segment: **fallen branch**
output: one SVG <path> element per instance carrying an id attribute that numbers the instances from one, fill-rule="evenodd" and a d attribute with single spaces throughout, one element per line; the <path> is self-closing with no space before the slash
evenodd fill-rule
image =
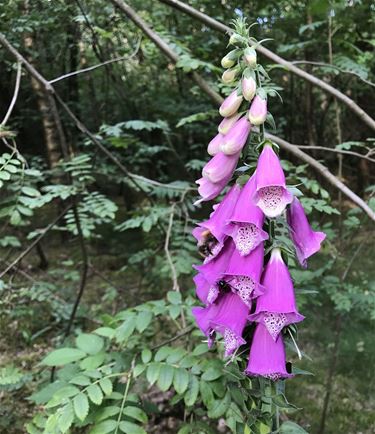
<path id="1" fill-rule="evenodd" d="M 0 125 L 0 127 L 4 127 L 7 122 L 8 121 L 17 100 L 20 86 L 21 79 L 22 65 L 18 60 L 17 65 L 17 71 L 15 87 L 14 93 L 10 104 L 6 114 L 3 120 Z"/>
<path id="2" fill-rule="evenodd" d="M 375 130 L 375 120 L 370 116 L 354 101 L 349 97 L 334 87 L 311 74 L 299 68 L 292 63 L 274 53 L 260 44 L 256 48 L 258 52 L 262 54 L 274 62 L 283 66 L 287 70 L 327 92 L 346 105 L 365 123 L 373 130 Z M 208 26 L 223 33 L 231 33 L 234 31 L 229 27 L 201 12 L 195 9 L 189 5 L 178 0 L 158 0 L 181 11 L 199 20 Z M 118 0 L 116 2 L 120 3 L 122 1 Z"/>

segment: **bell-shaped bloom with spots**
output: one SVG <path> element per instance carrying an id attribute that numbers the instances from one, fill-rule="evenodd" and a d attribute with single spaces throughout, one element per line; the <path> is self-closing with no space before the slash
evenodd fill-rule
<path id="1" fill-rule="evenodd" d="M 322 232 L 313 231 L 308 221 L 302 205 L 298 199 L 295 196 L 287 212 L 287 221 L 290 228 L 290 234 L 295 246 L 297 257 L 301 265 L 305 268 L 307 267 L 307 259 L 320 250 L 321 244 L 324 241 L 326 234 Z"/>
<path id="2" fill-rule="evenodd" d="M 287 324 L 301 322 L 305 317 L 298 313 L 296 305 L 293 283 L 287 267 L 282 258 L 280 248 L 274 248 L 271 253 L 271 257 L 265 268 L 262 278 L 262 284 L 264 288 L 264 293 L 257 298 L 257 303 L 255 312 L 249 316 L 249 320 L 264 324 L 270 335 L 276 341 L 281 331 Z"/>
<path id="3" fill-rule="evenodd" d="M 241 256 L 236 248 L 229 261 L 223 278 L 230 286 L 233 292 L 237 293 L 244 303 L 251 309 L 252 300 L 260 296 L 264 293 L 264 289 L 260 282 L 260 280 L 263 268 L 264 250 L 263 243 L 262 243 L 246 256 Z"/>
<path id="4" fill-rule="evenodd" d="M 266 144 L 263 149 L 258 161 L 256 173 L 256 191 L 253 198 L 255 203 L 263 212 L 268 217 L 273 218 L 282 214 L 286 207 L 293 200 L 293 196 L 286 188 L 285 176 L 278 157 L 272 148 L 272 145 Z"/>
<path id="5" fill-rule="evenodd" d="M 241 152 L 246 142 L 249 135 L 251 129 L 251 125 L 246 116 L 244 116 L 236 122 L 232 127 L 228 133 L 224 136 L 220 146 L 220 150 L 227 155 L 232 155 Z"/>
<path id="6" fill-rule="evenodd" d="M 225 357 L 230 356 L 237 348 L 246 343 L 242 336 L 243 331 L 246 325 L 249 309 L 242 301 L 240 297 L 230 291 L 220 296 L 215 303 L 203 308 L 201 307 L 196 307 L 191 310 L 200 329 L 208 337 L 209 341 L 213 339 L 216 332 L 220 333 L 224 337 Z"/>
<path id="7" fill-rule="evenodd" d="M 227 223 L 241 190 L 240 186 L 238 184 L 234 184 L 215 209 L 211 214 L 209 219 L 198 224 L 198 227 L 195 228 L 192 233 L 198 242 L 198 247 L 202 253 L 206 256 L 205 262 L 209 261 L 217 255 L 221 250 L 224 244 L 224 240 L 227 238 L 226 229 Z"/>
<path id="8" fill-rule="evenodd" d="M 281 334 L 276 340 L 273 340 L 264 325 L 260 323 L 257 326 L 254 333 L 250 350 L 249 361 L 245 373 L 250 376 L 261 376 L 276 381 L 280 379 L 293 377 L 293 374 L 287 372 L 286 365 L 286 358 L 283 340 Z"/>
<path id="9" fill-rule="evenodd" d="M 223 276 L 233 252 L 235 248 L 230 239 L 228 239 L 219 253 L 211 260 L 201 265 L 193 266 L 199 273 L 193 278 L 196 285 L 196 293 L 198 297 L 203 303 L 208 304 L 213 303 L 219 295 L 219 290 L 218 283 Z"/>
<path id="10" fill-rule="evenodd" d="M 242 189 L 231 216 L 230 221 L 226 228 L 227 233 L 232 237 L 238 251 L 240 255 L 244 256 L 247 255 L 261 243 L 268 238 L 268 235 L 262 228 L 264 221 L 264 215 L 260 208 L 255 205 L 252 199 L 256 191 L 256 172 L 252 176 Z"/>
<path id="11" fill-rule="evenodd" d="M 219 110 L 220 115 L 224 117 L 229 117 L 235 114 L 239 108 L 243 100 L 242 94 L 238 94 L 237 90 L 234 90 L 223 102 L 220 107 Z"/>

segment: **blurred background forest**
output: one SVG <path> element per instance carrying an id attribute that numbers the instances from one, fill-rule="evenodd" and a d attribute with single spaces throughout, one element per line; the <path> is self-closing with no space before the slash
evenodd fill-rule
<path id="1" fill-rule="evenodd" d="M 229 432 L 223 421 L 236 426 L 234 397 L 221 389 L 230 381 L 202 342 L 202 334 L 192 325 L 191 306 L 195 304 L 192 265 L 199 261 L 191 231 L 196 221 L 208 215 L 211 205 L 192 207 L 197 195 L 194 182 L 207 159 L 206 145 L 216 133 L 218 121 L 216 92 L 225 95 L 228 90 L 220 81 L 220 60 L 227 51 L 225 29 L 203 17 L 193 16 L 175 5 L 187 5 L 228 26 L 237 13 L 246 16 L 257 39 L 271 38 L 263 46 L 339 91 L 339 97 L 259 51 L 258 55 L 284 100 L 273 98 L 268 103 L 276 124 L 271 132 L 323 165 L 318 167 L 281 144 L 281 161 L 289 173 L 288 184 L 298 185 L 306 196 L 304 204 L 316 226 L 328 234 L 322 252 L 310 261 L 308 271 L 292 267 L 300 307 L 307 319 L 299 330 L 299 345 L 306 356 L 300 361 L 290 353 L 302 374 L 286 383 L 287 402 L 281 403 L 282 419 L 297 422 L 283 433 L 371 434 L 375 425 L 375 351 L 374 340 L 375 296 L 373 211 L 375 207 L 374 151 L 374 121 L 358 115 L 358 106 L 373 117 L 375 78 L 375 4 L 369 0 L 327 1 L 190 0 L 186 2 L 143 0 L 119 1 L 91 0 L 2 0 L 0 6 L 0 132 L 1 144 L 0 169 L 0 368 L 0 433 L 85 432 L 117 432 L 114 423 L 123 410 L 126 416 L 119 430 L 125 433 Z M 116 375 L 136 362 L 134 378 L 144 378 L 129 389 L 130 377 Z M 79 387 L 88 387 L 90 410 L 84 393 L 74 402 L 75 417 L 70 402 Z M 271 433 L 265 421 L 239 432 Z M 124 387 L 128 402 L 142 402 L 142 410 L 122 399 Z M 75 348 L 67 353 L 51 352 L 63 346 Z M 77 360 L 88 376 L 75 372 Z M 337 180 L 342 181 L 351 191 L 337 188 Z M 27 66 L 17 62 L 17 52 L 21 53 Z M 115 402 L 103 410 L 103 398 Z M 15 104 L 11 114 L 6 116 L 13 97 Z"/>

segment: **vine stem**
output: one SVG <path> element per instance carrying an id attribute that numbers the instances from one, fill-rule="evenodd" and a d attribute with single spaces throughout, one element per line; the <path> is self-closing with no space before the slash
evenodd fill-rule
<path id="1" fill-rule="evenodd" d="M 115 434 L 117 434 L 119 429 L 119 426 L 123 412 L 125 405 L 125 404 L 129 391 L 132 377 L 135 363 L 135 356 L 132 361 L 131 368 L 129 372 L 128 373 L 128 377 L 126 386 L 121 404 L 120 412 L 117 421 L 115 432 Z"/>

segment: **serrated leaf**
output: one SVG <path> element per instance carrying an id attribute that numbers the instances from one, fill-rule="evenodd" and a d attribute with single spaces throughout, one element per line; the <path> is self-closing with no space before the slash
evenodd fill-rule
<path id="1" fill-rule="evenodd" d="M 122 421 L 121 423 L 120 421 L 119 427 L 121 431 L 127 434 L 147 434 L 147 432 L 141 427 L 131 422 L 126 421 Z"/>
<path id="2" fill-rule="evenodd" d="M 86 356 L 85 352 L 81 350 L 73 348 L 61 348 L 53 351 L 44 358 L 40 363 L 44 365 L 51 366 L 62 366 L 66 364 L 74 362 L 79 360 Z"/>
<path id="3" fill-rule="evenodd" d="M 190 375 L 190 379 L 188 389 L 186 393 L 185 392 L 184 400 L 185 404 L 189 407 L 193 405 L 196 401 L 198 397 L 199 389 L 199 382 L 195 375 Z"/>
<path id="4" fill-rule="evenodd" d="M 74 418 L 73 406 L 72 405 L 70 401 L 68 404 L 64 406 L 60 414 L 59 415 L 58 421 L 58 425 L 62 433 L 66 433 L 72 425 Z"/>
<path id="5" fill-rule="evenodd" d="M 112 395 L 111 394 L 113 390 L 113 386 L 111 380 L 108 378 L 104 378 L 99 381 L 99 384 L 103 391 L 106 396 Z"/>
<path id="6" fill-rule="evenodd" d="M 179 304 L 181 304 L 182 300 L 181 293 L 177 291 L 169 291 L 167 294 L 167 298 L 170 303 L 178 305 Z"/>
<path id="7" fill-rule="evenodd" d="M 156 362 L 159 362 L 165 360 L 171 353 L 172 352 L 172 348 L 171 347 L 163 346 L 157 351 L 154 358 Z"/>
<path id="8" fill-rule="evenodd" d="M 175 389 L 178 394 L 183 394 L 186 390 L 189 384 L 189 374 L 186 369 L 182 368 L 179 368 L 175 369 L 173 381 L 173 385 Z"/>
<path id="9" fill-rule="evenodd" d="M 78 419 L 82 421 L 86 418 L 89 410 L 89 404 L 87 396 L 82 392 L 75 396 L 74 400 L 73 398 L 73 403 L 74 411 Z"/>
<path id="10" fill-rule="evenodd" d="M 91 385 L 91 380 L 87 377 L 83 375 L 78 375 L 69 381 L 70 383 L 82 386 L 88 386 L 90 383 Z"/>
<path id="11" fill-rule="evenodd" d="M 102 338 L 94 334 L 82 333 L 76 338 L 76 343 L 77 347 L 88 354 L 93 355 L 99 353 L 102 349 L 104 345 L 104 342 Z"/>
<path id="12" fill-rule="evenodd" d="M 141 409 L 137 407 L 133 406 L 128 406 L 127 408 L 126 406 L 123 412 L 124 415 L 132 418 L 142 423 L 147 423 L 148 419 L 148 418 L 145 412 Z"/>
<path id="13" fill-rule="evenodd" d="M 84 370 L 90 370 L 90 371 L 94 370 L 103 364 L 103 363 L 105 359 L 105 353 L 97 353 L 99 354 L 92 355 L 87 357 L 80 362 L 80 368 Z"/>
<path id="14" fill-rule="evenodd" d="M 309 434 L 304 429 L 297 424 L 293 422 L 289 421 L 285 421 L 287 422 L 283 422 L 280 428 L 280 433 L 283 434 Z"/>
<path id="15" fill-rule="evenodd" d="M 109 406 L 99 410 L 95 415 L 95 422 L 100 422 L 111 417 L 116 415 L 120 412 L 120 408 L 116 406 Z"/>
<path id="16" fill-rule="evenodd" d="M 117 421 L 113 420 L 106 420 L 97 425 L 91 430 L 90 429 L 89 434 L 106 434 L 111 432 L 115 430 L 117 425 Z"/>
<path id="17" fill-rule="evenodd" d="M 94 404 L 99 405 L 102 403 L 103 399 L 103 395 L 102 391 L 98 385 L 96 384 L 91 384 L 87 389 L 87 393 L 90 399 Z"/>
<path id="18" fill-rule="evenodd" d="M 157 384 L 161 391 L 165 392 L 166 391 L 170 388 L 173 380 L 174 374 L 174 368 L 171 366 L 167 364 L 163 364 L 160 369 L 160 372 L 158 377 Z"/>
<path id="19" fill-rule="evenodd" d="M 101 336 L 111 338 L 114 336 L 115 332 L 115 330 L 109 327 L 99 327 L 98 329 L 94 330 L 94 334 L 95 333 Z"/>

